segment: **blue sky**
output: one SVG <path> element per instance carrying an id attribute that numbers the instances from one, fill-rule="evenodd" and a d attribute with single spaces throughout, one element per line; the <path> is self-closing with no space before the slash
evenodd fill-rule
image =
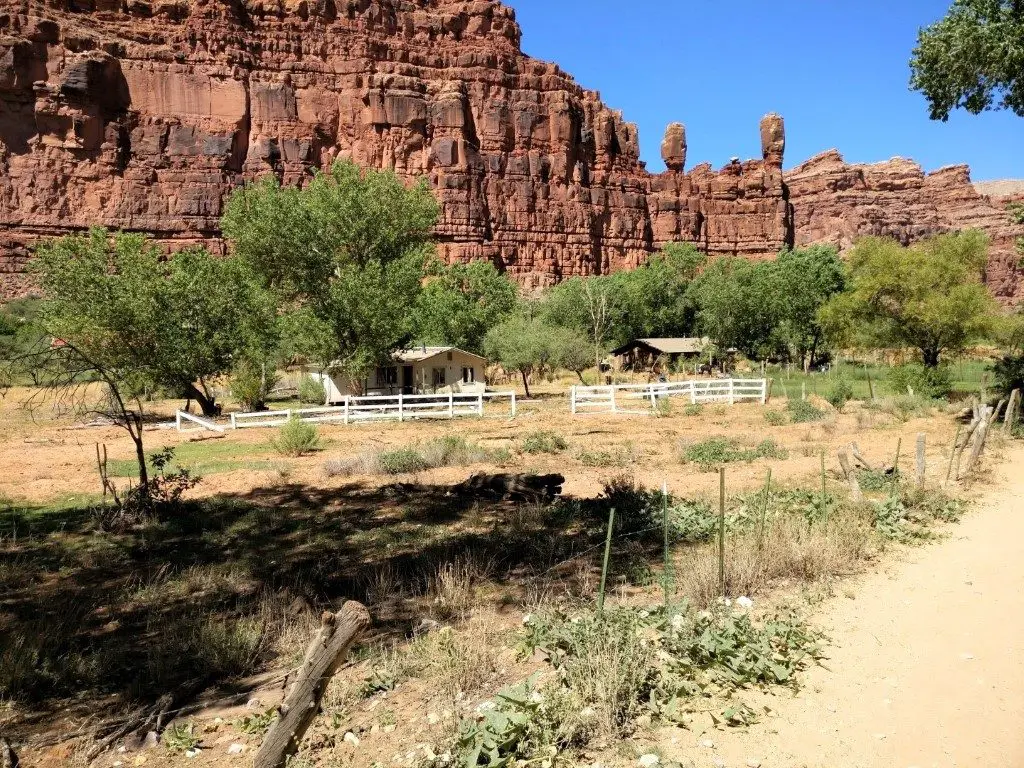
<path id="1" fill-rule="evenodd" d="M 924 96 L 908 89 L 910 53 L 919 27 L 943 17 L 950 0 L 593 0 L 505 0 L 515 9 L 523 31 L 523 49 L 531 56 L 556 62 L 586 87 L 600 92 L 605 102 L 639 125 L 642 156 L 652 171 L 663 170 L 659 147 L 665 124 L 676 120 L 686 124 L 688 144 L 687 168 L 705 160 L 718 167 L 734 156 L 759 157 L 758 118 L 774 110 L 785 116 L 787 133 L 786 168 L 834 146 L 851 162 L 874 162 L 895 156 L 912 157 L 928 171 L 954 163 L 970 163 L 973 179 L 1024 178 L 1024 119 L 1004 111 L 974 116 L 959 110 L 945 123 L 929 120 Z"/>

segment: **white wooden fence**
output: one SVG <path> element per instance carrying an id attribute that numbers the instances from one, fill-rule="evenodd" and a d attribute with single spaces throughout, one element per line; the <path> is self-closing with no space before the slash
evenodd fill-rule
<path id="1" fill-rule="evenodd" d="M 645 384 L 627 384 L 600 386 L 572 386 L 570 394 L 570 405 L 572 414 L 587 413 L 648 413 L 657 407 L 658 398 L 679 396 L 688 398 L 691 404 L 717 402 L 731 404 L 742 401 L 757 401 L 765 404 L 767 397 L 767 381 L 763 379 L 710 379 L 673 382 L 660 382 Z"/>
<path id="2" fill-rule="evenodd" d="M 381 420 L 394 420 L 401 421 L 429 418 L 451 419 L 463 416 L 483 417 L 485 402 L 508 399 L 510 416 L 516 416 L 516 395 L 514 391 L 496 392 L 379 396 L 347 396 L 340 405 L 318 407 L 229 414 L 229 424 L 225 426 L 179 411 L 176 418 L 178 432 L 204 428 L 222 433 L 226 428 L 234 429 L 268 427 L 279 427 L 295 416 L 305 422 L 350 424 Z M 199 423 L 200 427 L 183 428 L 183 423 Z"/>

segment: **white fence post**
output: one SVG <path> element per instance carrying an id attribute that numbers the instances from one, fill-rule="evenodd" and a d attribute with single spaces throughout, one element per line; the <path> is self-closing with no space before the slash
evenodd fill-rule
<path id="1" fill-rule="evenodd" d="M 484 414 L 484 399 L 482 393 L 478 393 L 478 403 L 477 405 L 478 415 L 482 417 Z"/>
<path id="2" fill-rule="evenodd" d="M 696 382 L 691 380 L 690 385 L 690 396 L 691 404 L 696 404 Z"/>
<path id="3" fill-rule="evenodd" d="M 511 417 L 515 418 L 516 414 L 516 394 L 514 390 L 511 393 Z"/>
<path id="4" fill-rule="evenodd" d="M 343 424 L 348 425 L 350 420 L 350 395 L 346 395 L 344 399 Z"/>
<path id="5" fill-rule="evenodd" d="M 398 397 L 398 418 L 400 422 L 404 421 L 404 411 L 403 398 L 403 394 L 400 390 Z"/>
<path id="6" fill-rule="evenodd" d="M 448 406 L 448 414 L 450 419 L 454 419 L 454 393 L 449 391 Z"/>
<path id="7" fill-rule="evenodd" d="M 233 411 L 230 415 L 230 419 L 231 427 L 233 430 L 237 430 L 236 415 Z"/>
<path id="8" fill-rule="evenodd" d="M 613 413 L 617 412 L 617 407 L 615 395 L 615 386 L 611 384 L 610 388 L 611 408 Z"/>
<path id="9" fill-rule="evenodd" d="M 179 409 L 176 413 L 176 427 L 177 431 L 181 432 L 181 412 Z"/>
<path id="10" fill-rule="evenodd" d="M 766 404 L 767 400 L 767 379 L 762 379 L 761 386 L 761 403 L 762 405 Z"/>
<path id="11" fill-rule="evenodd" d="M 730 405 L 734 405 L 735 401 L 735 381 L 732 377 L 728 381 L 728 399 Z"/>
<path id="12" fill-rule="evenodd" d="M 576 413 L 576 385 L 572 385 L 570 390 L 571 412 L 574 416 Z"/>

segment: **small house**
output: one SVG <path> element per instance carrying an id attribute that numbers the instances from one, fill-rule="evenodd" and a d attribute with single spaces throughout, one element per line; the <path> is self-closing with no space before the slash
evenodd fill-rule
<path id="1" fill-rule="evenodd" d="M 348 394 L 380 395 L 453 393 L 475 393 L 484 391 L 485 357 L 450 346 L 420 346 L 396 353 L 389 362 L 376 368 L 359 386 L 354 386 L 346 375 L 322 373 L 313 369 L 309 374 L 324 384 L 328 402 L 340 402 Z"/>
<path id="2" fill-rule="evenodd" d="M 666 358 L 674 367 L 680 359 L 690 360 L 700 357 L 709 342 L 707 338 L 688 337 L 678 338 L 637 338 L 612 351 L 618 369 L 642 370 L 651 368 L 659 358 Z"/>

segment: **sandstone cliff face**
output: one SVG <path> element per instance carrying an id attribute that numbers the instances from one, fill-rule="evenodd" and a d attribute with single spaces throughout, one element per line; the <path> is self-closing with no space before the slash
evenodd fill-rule
<path id="1" fill-rule="evenodd" d="M 0 296 L 24 290 L 23 267 L 33 240 L 95 225 L 149 231 L 172 247 L 197 241 L 222 250 L 217 228 L 224 198 L 232 190 L 266 173 L 297 185 L 338 157 L 430 180 L 443 206 L 437 233 L 441 254 L 450 259 L 490 259 L 528 286 L 551 284 L 568 276 L 634 267 L 665 241 L 687 240 L 716 255 L 770 256 L 787 244 L 823 239 L 846 242 L 859 232 L 889 228 L 912 237 L 976 221 L 1000 226 L 961 173 L 892 190 L 883 173 L 838 169 L 842 162 L 811 162 L 784 178 L 782 167 L 785 140 L 782 119 L 771 114 L 761 124 L 762 158 L 714 170 L 703 164 L 685 172 L 686 140 L 683 125 L 670 125 L 662 149 L 669 171 L 651 176 L 639 160 L 637 129 L 557 67 L 522 55 L 514 11 L 493 0 L 47 0 L 0 0 L 0 274 Z M 1018 291 L 1015 272 L 998 271 L 1003 296 Z M 863 183 L 867 196 L 837 194 Z M 904 205 L 906 195 L 922 201 L 917 207 Z M 883 189 L 892 205 L 873 194 Z"/>

